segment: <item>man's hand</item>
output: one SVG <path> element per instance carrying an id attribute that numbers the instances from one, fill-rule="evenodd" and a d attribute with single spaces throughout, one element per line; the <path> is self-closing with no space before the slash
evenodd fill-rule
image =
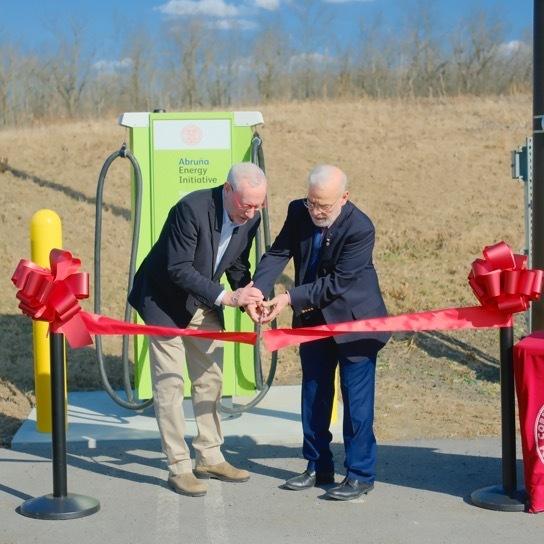
<path id="1" fill-rule="evenodd" d="M 268 315 L 268 308 L 264 307 L 262 301 L 257 303 L 253 303 L 249 304 L 245 307 L 245 310 L 248 315 L 254 322 L 254 323 L 258 324 L 262 323 L 263 318 Z"/>
<path id="2" fill-rule="evenodd" d="M 239 289 L 234 293 L 238 294 L 237 298 L 238 306 L 246 306 L 253 303 L 259 303 L 265 299 L 261 291 L 257 288 L 253 287 L 253 283 L 252 281 L 243 288 Z"/>
<path id="3" fill-rule="evenodd" d="M 263 313 L 260 323 L 267 323 L 275 319 L 284 308 L 290 304 L 290 296 L 288 292 L 278 295 L 269 301 L 264 301 L 260 304 L 263 308 L 263 311 L 268 309 L 267 316 Z"/>
<path id="4" fill-rule="evenodd" d="M 244 306 L 261 302 L 264 298 L 264 297 L 261 291 L 253 286 L 253 282 L 250 282 L 246 287 L 240 288 L 233 292 L 226 292 L 222 300 L 222 304 L 226 306 L 237 307 Z"/>

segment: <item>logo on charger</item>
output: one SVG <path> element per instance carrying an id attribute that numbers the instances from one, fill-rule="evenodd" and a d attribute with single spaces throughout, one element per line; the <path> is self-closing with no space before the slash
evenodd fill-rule
<path id="1" fill-rule="evenodd" d="M 535 421 L 535 440 L 537 452 L 540 459 L 544 465 L 544 404 L 541 408 Z"/>
<path id="2" fill-rule="evenodd" d="M 203 136 L 203 132 L 201 128 L 194 124 L 189 124 L 182 127 L 181 133 L 182 141 L 187 145 L 193 146 L 199 144 L 202 140 Z"/>

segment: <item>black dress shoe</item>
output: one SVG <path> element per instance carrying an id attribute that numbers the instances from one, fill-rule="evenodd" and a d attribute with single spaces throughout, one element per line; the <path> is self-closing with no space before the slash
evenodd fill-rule
<path id="1" fill-rule="evenodd" d="M 364 494 L 366 494 L 373 490 L 374 485 L 370 483 L 361 482 L 357 480 L 346 477 L 341 483 L 340 485 L 328 490 L 325 496 L 330 499 L 333 499 L 346 501 L 358 498 Z"/>
<path id="2" fill-rule="evenodd" d="M 310 488 L 318 485 L 334 483 L 334 472 L 319 472 L 307 470 L 301 474 L 289 479 L 284 483 L 283 487 L 292 490 L 301 490 Z"/>

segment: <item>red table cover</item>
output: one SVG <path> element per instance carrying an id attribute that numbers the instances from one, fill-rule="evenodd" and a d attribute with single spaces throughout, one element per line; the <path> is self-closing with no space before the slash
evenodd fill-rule
<path id="1" fill-rule="evenodd" d="M 529 512 L 534 513 L 544 511 L 544 331 L 539 331 L 527 336 L 514 346 L 514 369 L 522 443 L 524 467 L 525 485 L 529 499 Z"/>

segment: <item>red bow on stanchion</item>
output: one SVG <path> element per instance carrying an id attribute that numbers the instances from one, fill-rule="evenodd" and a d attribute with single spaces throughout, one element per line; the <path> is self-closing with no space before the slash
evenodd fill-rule
<path id="1" fill-rule="evenodd" d="M 50 260 L 51 270 L 45 269 L 28 260 L 21 260 L 18 265 L 11 279 L 18 289 L 16 296 L 20 301 L 19 308 L 32 319 L 49 322 L 51 331 L 65 334 L 70 346 L 77 347 L 92 344 L 92 339 L 80 316 L 81 308 L 78 301 L 89 297 L 89 273 L 78 271 L 82 261 L 73 257 L 71 252 L 55 249 L 50 252 Z"/>
<path id="2" fill-rule="evenodd" d="M 65 334 L 67 341 L 72 348 L 77 348 L 92 344 L 91 334 L 110 335 L 127 335 L 148 334 L 168 336 L 190 336 L 244 343 L 254 345 L 257 335 L 253 332 L 231 332 L 185 329 L 129 323 L 84 311 L 80 306 L 78 300 L 89 297 L 89 274 L 78 270 L 82 262 L 69 252 L 55 249 L 50 252 L 51 270 L 45 269 L 28 260 L 20 260 L 11 280 L 19 290 L 16 296 L 20 301 L 19 308 L 32 319 L 49 322 L 51 331 Z"/>
<path id="3" fill-rule="evenodd" d="M 483 251 L 484 259 L 476 259 L 472 264 L 472 268 L 468 280 L 477 298 L 483 307 L 492 307 L 502 312 L 511 313 L 527 310 L 530 300 L 537 300 L 540 296 L 542 285 L 543 271 L 538 269 L 527 270 L 527 256 L 514 254 L 506 243 L 502 241 L 491 246 L 486 246 Z"/>

